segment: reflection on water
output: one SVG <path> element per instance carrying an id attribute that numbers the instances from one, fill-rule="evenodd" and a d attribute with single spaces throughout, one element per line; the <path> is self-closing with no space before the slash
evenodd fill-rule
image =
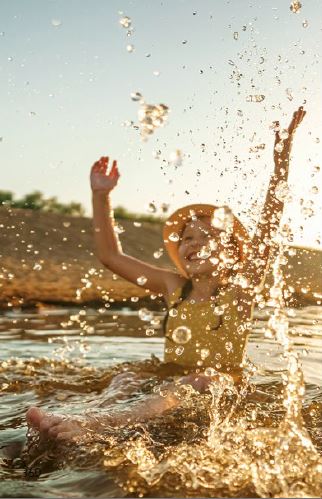
<path id="1" fill-rule="evenodd" d="M 272 338 L 263 336 L 271 310 L 265 309 L 257 312 L 248 348 L 250 382 L 246 381 L 237 390 L 228 376 L 213 386 L 211 395 L 201 395 L 189 390 L 183 394 L 180 407 L 144 423 L 118 428 L 107 428 L 105 433 L 69 446 L 68 452 L 55 444 L 38 445 L 36 437 L 29 444 L 29 454 L 21 454 L 26 428 L 24 417 L 26 408 L 33 404 L 52 410 L 76 415 L 96 406 L 102 411 L 118 411 L 136 404 L 154 389 L 159 379 L 167 379 L 175 373 L 166 372 L 156 357 L 162 358 L 163 340 L 157 314 L 153 316 L 155 336 L 146 336 L 147 323 L 139 319 L 138 312 L 124 311 L 100 313 L 94 310 L 41 309 L 36 313 L 13 310 L 0 316 L 1 361 L 0 368 L 1 406 L 0 492 L 2 496 L 63 497 L 178 496 L 205 497 L 272 496 L 305 497 L 321 495 L 322 411 L 321 363 L 322 355 L 322 308 L 312 306 L 299 310 L 287 310 L 290 323 L 290 339 L 300 356 L 305 378 L 305 391 L 303 409 L 304 423 L 291 428 L 285 420 L 282 394 L 286 364 L 281 349 Z M 105 393 L 114 374 L 125 370 L 150 373 L 134 395 L 110 401 Z M 92 334 L 86 334 L 77 321 L 70 321 L 70 316 L 85 318 Z"/>

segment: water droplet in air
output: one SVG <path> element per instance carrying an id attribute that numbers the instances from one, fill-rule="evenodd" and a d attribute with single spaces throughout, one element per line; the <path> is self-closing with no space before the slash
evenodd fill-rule
<path id="1" fill-rule="evenodd" d="M 13 60 L 13 57 L 10 56 L 6 59 L 10 62 L 14 61 Z"/>
<path id="2" fill-rule="evenodd" d="M 135 48 L 134 45 L 130 44 L 129 43 L 126 47 L 127 52 L 131 53 L 134 52 Z"/>
<path id="3" fill-rule="evenodd" d="M 291 101 L 293 100 L 292 89 L 290 88 L 288 88 L 285 90 L 288 100 Z"/>
<path id="4" fill-rule="evenodd" d="M 175 242 L 179 241 L 180 237 L 179 236 L 176 232 L 172 232 L 169 236 L 169 240 L 173 242 Z"/>
<path id="5" fill-rule="evenodd" d="M 159 259 L 163 254 L 163 248 L 160 248 L 160 249 L 154 252 L 153 254 L 154 258 Z"/>
<path id="6" fill-rule="evenodd" d="M 138 315 L 139 317 L 142 321 L 146 321 L 148 322 L 152 320 L 153 318 L 153 312 L 149 310 L 146 308 L 142 308 L 138 311 Z"/>
<path id="7" fill-rule="evenodd" d="M 233 228 L 233 215 L 231 211 L 227 208 L 225 207 L 220 207 L 216 209 L 215 208 L 214 213 L 211 222 L 212 226 L 218 229 L 223 230 L 227 232 L 231 232 Z"/>
<path id="8" fill-rule="evenodd" d="M 317 194 L 319 191 L 319 190 L 318 186 L 313 186 L 311 190 L 311 191 L 313 194 Z"/>
<path id="9" fill-rule="evenodd" d="M 128 16 L 123 16 L 119 21 L 120 24 L 123 28 L 128 29 L 130 28 L 132 21 Z"/>
<path id="10" fill-rule="evenodd" d="M 187 40 L 183 40 L 182 43 L 183 45 L 187 44 Z"/>
<path id="11" fill-rule="evenodd" d="M 160 75 L 160 71 L 159 70 L 155 70 L 154 72 L 153 70 L 153 75 L 155 76 L 159 76 Z"/>
<path id="12" fill-rule="evenodd" d="M 191 338 L 191 330 L 185 326 L 179 326 L 174 330 L 172 334 L 172 338 L 175 343 L 181 344 L 185 344 L 189 342 Z"/>
<path id="13" fill-rule="evenodd" d="M 315 173 L 316 172 L 320 172 L 320 166 L 319 165 L 315 165 L 313 169 Z"/>
<path id="14" fill-rule="evenodd" d="M 130 95 L 132 101 L 142 101 L 143 99 L 143 97 L 141 93 L 139 92 L 132 92 Z"/>
<path id="15" fill-rule="evenodd" d="M 155 150 L 154 152 L 153 150 L 152 156 L 156 159 L 160 159 L 161 154 L 161 150 Z"/>
<path id="16" fill-rule="evenodd" d="M 146 277 L 142 275 L 143 276 L 138 277 L 137 280 L 138 285 L 142 286 L 147 282 L 147 278 Z"/>
<path id="17" fill-rule="evenodd" d="M 307 20 L 303 20 L 302 24 L 303 28 L 307 28 L 309 24 Z"/>
<path id="18" fill-rule="evenodd" d="M 222 305 L 214 307 L 214 314 L 217 315 L 223 315 L 225 310 L 225 307 Z"/>
<path id="19" fill-rule="evenodd" d="M 62 21 L 59 19 L 52 19 L 51 24 L 53 25 L 51 26 L 58 27 L 62 25 Z"/>
<path id="20" fill-rule="evenodd" d="M 209 349 L 205 348 L 202 348 L 200 351 L 200 355 L 202 360 L 205 360 L 210 354 L 210 353 Z"/>
<path id="21" fill-rule="evenodd" d="M 284 140 L 286 140 L 289 136 L 289 134 L 287 130 L 286 129 L 282 129 L 280 132 L 280 134 L 279 134 L 281 139 Z"/>
<path id="22" fill-rule="evenodd" d="M 295 0 L 291 2 L 290 9 L 293 13 L 299 13 L 301 9 L 302 5 L 299 0 Z"/>
<path id="23" fill-rule="evenodd" d="M 203 259 L 208 259 L 211 255 L 211 250 L 209 246 L 203 246 L 197 254 L 198 258 Z"/>
<path id="24" fill-rule="evenodd" d="M 174 166 L 177 167 L 182 165 L 183 157 L 182 151 L 178 149 L 170 153 L 169 158 L 169 163 Z"/>
<path id="25" fill-rule="evenodd" d="M 231 352 L 233 350 L 233 346 L 232 342 L 226 342 L 225 345 L 226 350 L 229 352 Z"/>
<path id="26" fill-rule="evenodd" d="M 147 140 L 148 136 L 154 133 L 156 129 L 164 125 L 168 117 L 169 109 L 166 105 L 162 104 L 156 105 L 150 105 L 142 102 L 138 113 L 139 123 L 140 121 L 141 135 L 143 140 Z"/>
<path id="27" fill-rule="evenodd" d="M 283 151 L 284 147 L 283 141 L 279 141 L 276 145 L 275 147 L 275 151 L 278 153 L 281 153 Z"/>
<path id="28" fill-rule="evenodd" d="M 258 103 L 263 101 L 265 98 L 265 96 L 260 94 L 256 94 L 258 95 L 250 95 L 246 97 L 246 101 L 249 102 L 254 102 Z"/>
<path id="29" fill-rule="evenodd" d="M 234 32 L 233 36 L 234 40 L 238 40 L 239 34 L 238 32 Z"/>
<path id="30" fill-rule="evenodd" d="M 278 200 L 283 201 L 289 201 L 290 199 L 290 192 L 289 187 L 286 181 L 280 181 L 275 188 L 275 195 Z"/>

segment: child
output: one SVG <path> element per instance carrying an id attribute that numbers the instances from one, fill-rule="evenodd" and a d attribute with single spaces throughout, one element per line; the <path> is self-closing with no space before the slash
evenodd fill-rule
<path id="1" fill-rule="evenodd" d="M 70 439 L 84 432 L 84 428 L 99 431 L 103 426 L 144 420 L 178 405 L 180 401 L 176 394 L 177 384 L 189 384 L 196 390 L 202 393 L 217 379 L 216 371 L 228 372 L 237 379 L 243 362 L 255 294 L 260 291 L 267 266 L 272 235 L 277 231 L 283 210 L 283 203 L 275 193 L 280 182 L 287 182 L 292 141 L 296 129 L 306 114 L 301 106 L 294 114 L 288 129 L 288 137 L 282 140 L 277 130 L 275 138 L 274 157 L 275 169 L 270 181 L 262 214 L 252 241 L 243 226 L 227 207 L 215 207 L 211 205 L 195 204 L 180 209 L 170 216 L 164 227 L 164 241 L 169 255 L 179 271 L 167 270 L 150 265 L 123 253 L 114 228 L 114 220 L 109 195 L 117 185 L 120 175 L 115 160 L 108 175 L 109 157 L 103 157 L 93 165 L 91 172 L 91 185 L 93 196 L 94 231 L 98 257 L 108 269 L 131 282 L 138 283 L 153 293 L 162 293 L 169 309 L 165 322 L 165 362 L 184 366 L 189 374 L 172 383 L 167 384 L 166 396 L 154 394 L 137 406 L 119 416 L 107 415 L 99 419 L 52 416 L 37 408 L 30 408 L 27 414 L 28 424 L 39 430 L 43 437 Z M 111 384 L 115 392 L 115 387 L 119 386 L 119 394 L 127 394 L 137 389 L 139 381 L 137 374 L 127 372 L 116 376 Z"/>

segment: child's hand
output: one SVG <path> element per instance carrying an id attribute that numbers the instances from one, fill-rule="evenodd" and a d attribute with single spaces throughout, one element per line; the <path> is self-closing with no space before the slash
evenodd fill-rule
<path id="1" fill-rule="evenodd" d="M 298 110 L 293 113 L 293 117 L 289 126 L 285 133 L 286 137 L 281 134 L 279 128 L 279 122 L 275 122 L 278 129 L 275 134 L 275 140 L 274 151 L 275 157 L 282 159 L 282 160 L 288 157 L 292 144 L 293 137 L 297 128 L 302 121 L 306 113 L 301 105 Z"/>
<path id="2" fill-rule="evenodd" d="M 117 162 L 118 161 L 114 160 L 109 174 L 106 173 L 107 171 L 109 161 L 109 157 L 101 157 L 99 161 L 95 162 L 91 169 L 90 180 L 93 193 L 107 194 L 112 191 L 117 184 L 120 174 L 117 167 Z"/>

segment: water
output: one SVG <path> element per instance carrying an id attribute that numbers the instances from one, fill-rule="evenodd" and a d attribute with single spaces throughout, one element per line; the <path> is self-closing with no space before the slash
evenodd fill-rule
<path id="1" fill-rule="evenodd" d="M 140 402 L 161 379 L 167 379 L 174 373 L 166 372 L 156 358 L 162 358 L 163 340 L 157 321 L 153 327 L 155 333 L 153 337 L 146 336 L 147 323 L 139 319 L 138 313 L 126 310 L 99 312 L 93 309 L 42 308 L 37 311 L 9 311 L 0 316 L 1 361 L 0 368 L 0 421 L 0 496 L 49 497 L 116 497 L 126 496 L 175 497 L 262 497 L 297 497 L 320 496 L 322 469 L 322 393 L 321 370 L 322 348 L 322 307 L 310 306 L 300 310 L 286 309 L 290 324 L 289 338 L 300 358 L 304 374 L 305 388 L 302 413 L 304 421 L 286 421 L 282 395 L 286 372 L 286 363 L 282 349 L 273 338 L 264 335 L 272 309 L 257 310 L 247 350 L 250 361 L 246 370 L 250 378 L 237 390 L 227 377 L 212 387 L 212 395 L 202 395 L 187 391 L 179 408 L 144 423 L 107 430 L 103 436 L 94 436 L 91 441 L 80 441 L 76 444 L 66 444 L 38 446 L 35 436 L 29 443 L 29 453 L 21 453 L 26 434 L 25 411 L 32 404 L 52 411 L 73 414 L 84 413 L 84 409 L 99 408 L 102 412 L 125 409 Z M 125 370 L 150 373 L 135 394 L 109 404 L 106 395 L 110 381 L 115 374 Z M 86 336 L 75 320 L 66 330 L 60 324 L 67 323 L 71 315 L 86 321 L 92 334 Z"/>

